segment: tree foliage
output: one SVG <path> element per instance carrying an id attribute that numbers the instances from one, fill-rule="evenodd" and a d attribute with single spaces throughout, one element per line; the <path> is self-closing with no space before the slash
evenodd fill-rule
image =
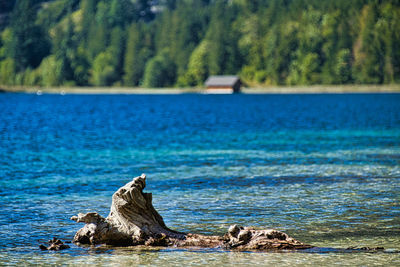
<path id="1" fill-rule="evenodd" d="M 23 71 L 29 67 L 33 67 L 34 68 L 38 66 L 43 58 L 49 53 L 49 45 L 45 35 L 40 26 L 33 23 L 36 18 L 36 13 L 31 1 L 27 0 L 20 0 L 16 2 L 11 19 L 11 30 L 12 36 L 10 43 L 6 44 L 7 49 L 10 56 L 15 61 L 15 68 L 17 72 Z"/>
<path id="2" fill-rule="evenodd" d="M 63 85 L 102 86 L 114 85 L 160 87 L 169 86 L 200 86 L 209 75 L 222 74 L 239 74 L 246 83 L 252 85 L 290 85 L 362 83 L 369 84 L 393 83 L 400 82 L 400 2 L 396 0 L 341 0 L 331 1 L 309 0 L 160 0 L 17 0 L 13 1 L 0 1 L 0 15 L 5 19 L 0 21 L 0 83 L 51 86 Z"/>
<path id="3" fill-rule="evenodd" d="M 161 53 L 150 59 L 146 65 L 144 75 L 143 82 L 143 86 L 148 87 L 160 87 L 171 86 L 175 83 L 176 67 L 175 63 L 171 60 L 168 49 L 161 52 Z"/>

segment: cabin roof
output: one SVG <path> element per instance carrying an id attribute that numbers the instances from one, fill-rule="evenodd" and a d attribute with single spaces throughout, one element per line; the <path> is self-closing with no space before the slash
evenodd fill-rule
<path id="1" fill-rule="evenodd" d="M 205 85 L 208 86 L 231 86 L 235 85 L 236 82 L 240 80 L 238 76 L 228 75 L 221 76 L 223 75 L 219 76 L 211 76 L 206 80 Z"/>

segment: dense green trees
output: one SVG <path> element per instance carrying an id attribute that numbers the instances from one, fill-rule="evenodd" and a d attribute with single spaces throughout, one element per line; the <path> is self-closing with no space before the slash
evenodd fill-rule
<path id="1" fill-rule="evenodd" d="M 17 0 L 13 1 L 0 1 L 0 15 L 6 19 L 0 20 L 0 84 L 17 84 L 51 86 L 65 85 L 130 86 L 162 87 L 169 86 L 200 86 L 210 74 L 239 74 L 245 82 L 251 85 L 287 85 L 364 83 L 373 84 L 400 82 L 400 0 L 341 0 L 331 1 L 309 0 L 102 0 Z"/>
<path id="2" fill-rule="evenodd" d="M 14 60 L 16 72 L 23 71 L 29 67 L 37 67 L 41 61 L 49 52 L 50 47 L 46 38 L 46 34 L 42 30 L 40 26 L 33 23 L 36 19 L 36 12 L 32 4 L 32 1 L 26 0 L 19 0 L 16 4 L 11 16 L 11 38 L 10 42 L 5 44 L 8 54 Z"/>
<path id="3" fill-rule="evenodd" d="M 170 51 L 166 49 L 159 54 L 152 58 L 147 62 L 144 74 L 143 83 L 144 87 L 159 87 L 172 86 L 176 78 L 176 65 L 172 60 L 170 56 Z"/>
<path id="4" fill-rule="evenodd" d="M 143 75 L 146 63 L 153 53 L 144 41 L 146 39 L 146 35 L 144 32 L 145 25 L 142 23 L 134 23 L 129 27 L 128 32 L 125 55 L 124 58 L 125 62 L 124 67 L 124 72 L 123 81 L 125 85 L 130 86 L 136 86 L 140 85 Z"/>

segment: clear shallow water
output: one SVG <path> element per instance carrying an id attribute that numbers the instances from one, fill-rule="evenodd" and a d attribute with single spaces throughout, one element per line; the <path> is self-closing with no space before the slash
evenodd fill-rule
<path id="1" fill-rule="evenodd" d="M 331 264 L 342 263 L 350 265 L 400 264 L 400 134 L 400 94 L 290 95 L 78 95 L 50 95 L 0 94 L 0 264 L 80 264 L 84 263 L 107 264 L 177 265 L 182 264 L 205 265 L 260 264 Z M 127 248 L 81 248 L 74 246 L 69 250 L 57 253 L 40 252 L 37 246 L 54 236 L 70 241 L 81 225 L 69 220 L 71 216 L 81 212 L 96 211 L 105 216 L 109 213 L 112 192 L 141 173 L 149 175 L 146 191 L 153 193 L 153 204 L 163 217 L 167 225 L 178 230 L 209 234 L 222 234 L 233 223 L 264 228 L 277 228 L 305 242 L 322 247 L 345 248 L 351 246 L 384 246 L 388 251 L 377 253 L 242 253 L 232 252 L 164 249 L 155 251 Z"/>

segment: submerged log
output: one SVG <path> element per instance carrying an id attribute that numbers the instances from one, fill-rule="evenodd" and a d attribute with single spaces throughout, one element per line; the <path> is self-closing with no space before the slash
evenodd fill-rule
<path id="1" fill-rule="evenodd" d="M 251 228 L 234 225 L 229 228 L 227 233 L 223 236 L 209 236 L 197 234 L 183 233 L 168 228 L 159 214 L 154 208 L 152 204 L 152 193 L 143 193 L 146 183 L 146 177 L 143 173 L 141 176 L 135 178 L 124 186 L 118 189 L 112 196 L 112 203 L 110 212 L 107 219 L 95 212 L 83 214 L 81 213 L 71 218 L 73 221 L 85 223 L 85 226 L 76 233 L 73 242 L 80 244 L 88 244 L 92 245 L 103 244 L 121 246 L 132 246 L 136 245 L 157 246 L 194 247 L 231 249 L 246 250 L 267 250 L 296 249 L 305 249 L 312 248 L 313 246 L 305 244 L 293 238 L 282 232 L 275 230 L 258 230 Z"/>

